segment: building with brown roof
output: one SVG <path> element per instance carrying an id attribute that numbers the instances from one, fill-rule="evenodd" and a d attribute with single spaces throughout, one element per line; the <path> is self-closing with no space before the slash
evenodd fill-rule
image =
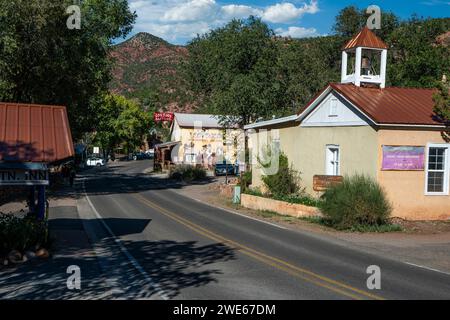
<path id="1" fill-rule="evenodd" d="M 25 162 L 44 163 L 49 164 L 66 160 L 74 156 L 74 151 L 71 133 L 67 115 L 65 107 L 60 106 L 8 103 L 0 103 L 0 161 L 7 162 Z"/>
<path id="2" fill-rule="evenodd" d="M 60 164 L 70 160 L 74 155 L 74 151 L 71 132 L 65 107 L 41 105 L 9 103 L 0 103 L 0 188 L 15 186 L 28 186 L 30 190 L 28 202 L 30 212 L 36 214 L 39 219 L 44 219 L 46 206 L 45 191 L 45 186 L 49 184 L 49 177 L 48 166 Z M 39 200 L 35 203 L 36 186 Z"/>
<path id="3" fill-rule="evenodd" d="M 302 182 L 310 194 L 319 196 L 323 190 L 317 184 L 317 176 L 332 177 L 359 174 L 365 174 L 374 178 L 384 187 L 394 208 L 393 216 L 411 219 L 450 219 L 450 144 L 445 142 L 440 133 L 445 127 L 433 117 L 433 89 L 385 87 L 387 46 L 366 27 L 343 48 L 341 83 L 331 83 L 314 97 L 299 113 L 288 117 L 250 124 L 245 129 L 250 131 L 253 156 L 253 186 L 262 187 L 261 176 L 264 172 L 254 159 L 263 145 L 274 142 L 287 155 L 294 168 L 301 172 Z M 354 54 L 356 59 L 347 59 L 348 54 Z M 354 65 L 348 66 L 348 61 L 354 61 Z M 374 70 L 373 65 L 380 66 L 379 70 Z M 380 59 L 378 63 L 372 63 L 374 59 Z"/>

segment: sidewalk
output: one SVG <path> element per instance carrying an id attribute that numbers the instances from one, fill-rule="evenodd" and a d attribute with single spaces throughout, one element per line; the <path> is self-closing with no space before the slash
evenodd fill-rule
<path id="1" fill-rule="evenodd" d="M 52 256 L 47 260 L 35 259 L 16 266 L 0 269 L 0 299 L 107 299 L 109 295 L 109 290 L 105 282 L 95 254 L 90 244 L 77 210 L 75 193 L 72 188 L 66 187 L 50 198 L 49 223 L 50 235 L 53 240 L 53 246 L 50 251 Z M 67 268 L 72 265 L 80 266 L 81 272 L 81 290 L 68 290 L 67 285 L 67 280 L 70 275 L 66 273 Z"/>
<path id="2" fill-rule="evenodd" d="M 415 264 L 422 267 L 436 269 L 446 273 L 450 273 L 450 232 L 446 231 L 442 232 L 438 230 L 424 234 L 406 233 L 402 232 L 384 233 L 365 233 L 341 232 L 302 220 L 296 218 L 267 214 L 253 210 L 247 209 L 231 203 L 231 199 L 227 199 L 220 195 L 218 189 L 212 184 L 194 184 L 184 186 L 180 189 L 174 191 L 186 196 L 217 207 L 229 210 L 255 218 L 276 223 L 295 231 L 307 233 L 334 241 L 338 241 L 344 245 L 350 247 L 377 255 L 386 256 L 402 262 Z"/>

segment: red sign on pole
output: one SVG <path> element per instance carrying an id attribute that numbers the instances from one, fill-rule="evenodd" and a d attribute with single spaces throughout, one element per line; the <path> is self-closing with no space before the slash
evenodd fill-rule
<path id="1" fill-rule="evenodd" d="M 155 122 L 163 122 L 170 121 L 170 122 L 174 120 L 174 113 L 168 112 L 155 112 L 153 117 Z"/>

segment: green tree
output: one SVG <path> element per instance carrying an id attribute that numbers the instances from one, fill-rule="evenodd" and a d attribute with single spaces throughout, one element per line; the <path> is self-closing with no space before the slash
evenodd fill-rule
<path id="1" fill-rule="evenodd" d="M 442 45 L 436 45 L 436 37 L 446 32 L 450 27 L 450 19 L 427 19 L 425 20 L 414 17 L 408 21 L 402 22 L 400 26 L 392 32 L 387 41 L 391 48 L 389 56 L 388 54 L 387 80 L 389 85 L 412 87 L 434 87 L 435 80 L 441 78 L 443 74 L 447 73 L 450 68 L 450 48 Z"/>
<path id="2" fill-rule="evenodd" d="M 120 144 L 124 144 L 128 152 L 134 151 L 136 147 L 140 146 L 148 133 L 152 124 L 152 120 L 148 112 L 145 112 L 137 103 L 122 96 L 107 94 L 100 102 L 96 110 L 97 123 L 94 142 L 99 143 L 104 150 L 110 151 Z"/>
<path id="3" fill-rule="evenodd" d="M 306 103 L 330 82 L 335 82 L 340 80 L 340 49 L 344 41 L 342 37 L 338 36 L 330 36 L 296 40 L 286 44 L 281 52 L 279 65 L 280 71 L 280 81 L 284 82 L 282 86 L 286 89 L 284 98 L 286 105 L 290 107 L 292 113 L 298 112 Z"/>
<path id="4" fill-rule="evenodd" d="M 333 30 L 335 33 L 344 37 L 351 37 L 358 33 L 362 28 L 365 24 L 367 20 L 365 18 L 363 11 L 355 6 L 349 6 L 342 9 L 336 17 L 335 19 L 335 23 L 333 26 Z"/>
<path id="5" fill-rule="evenodd" d="M 446 125 L 446 128 L 442 132 L 442 136 L 445 141 L 450 142 L 450 97 L 449 92 L 450 88 L 449 84 L 445 81 L 437 83 L 437 87 L 438 91 L 433 95 L 433 100 L 435 104 L 434 111 L 439 121 Z"/>
<path id="6" fill-rule="evenodd" d="M 111 63 L 108 54 L 113 39 L 127 35 L 131 30 L 136 15 L 130 11 L 126 0 L 85 0 L 81 2 L 81 30 L 69 30 L 65 24 L 69 16 L 65 9 L 74 2 L 69 0 L 0 0 L 0 100 L 5 101 L 66 105 L 74 138 L 80 138 L 84 132 L 91 130 L 95 111 L 91 100 L 105 94 L 109 80 Z"/>
<path id="7" fill-rule="evenodd" d="M 336 17 L 335 19 L 335 23 L 332 28 L 335 33 L 346 38 L 349 38 L 355 35 L 366 25 L 369 14 L 366 13 L 366 9 L 360 9 L 355 6 L 349 6 L 342 9 Z M 381 29 L 371 30 L 384 40 L 398 27 L 399 23 L 399 19 L 394 13 L 382 11 L 381 14 Z"/>
<path id="8" fill-rule="evenodd" d="M 281 115 L 287 112 L 283 97 L 284 90 L 282 86 L 282 82 L 278 81 L 278 62 L 280 46 L 272 30 L 258 18 L 250 17 L 245 20 L 233 20 L 225 26 L 198 37 L 191 41 L 188 46 L 189 52 L 189 58 L 184 66 L 184 70 L 191 88 L 201 99 L 207 110 L 216 114 L 230 116 L 221 118 L 223 123 L 244 125 L 254 121 L 259 118 L 269 118 L 275 115 Z"/>

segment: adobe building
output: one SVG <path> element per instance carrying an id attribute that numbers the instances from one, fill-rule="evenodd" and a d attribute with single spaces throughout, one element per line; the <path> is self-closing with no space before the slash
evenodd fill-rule
<path id="1" fill-rule="evenodd" d="M 173 122 L 171 128 L 171 144 L 177 144 L 172 153 L 172 161 L 176 164 L 201 165 L 208 167 L 213 165 L 217 162 L 222 162 L 224 158 L 229 163 L 234 163 L 238 156 L 238 147 L 241 146 L 244 138 L 244 132 L 236 126 L 232 126 L 228 127 L 221 124 L 218 116 L 205 114 L 195 114 L 175 113 Z"/>
<path id="2" fill-rule="evenodd" d="M 254 149 L 260 148 L 261 144 L 274 141 L 288 157 L 294 168 L 301 173 L 302 184 L 311 195 L 320 196 L 323 186 L 346 175 L 365 174 L 374 178 L 382 185 L 393 205 L 393 216 L 416 220 L 450 219 L 450 144 L 443 140 L 441 132 L 444 128 L 443 124 L 434 120 L 432 95 L 435 91 L 431 89 L 385 87 L 387 52 L 387 45 L 366 27 L 361 32 L 348 42 L 343 49 L 341 83 L 331 83 L 314 97 L 299 113 L 288 117 L 251 124 L 244 128 L 250 133 L 250 139 Z M 253 164 L 253 187 L 261 187 L 262 168 L 257 164 Z M 267 141 L 267 136 L 272 136 L 271 141 Z"/>

